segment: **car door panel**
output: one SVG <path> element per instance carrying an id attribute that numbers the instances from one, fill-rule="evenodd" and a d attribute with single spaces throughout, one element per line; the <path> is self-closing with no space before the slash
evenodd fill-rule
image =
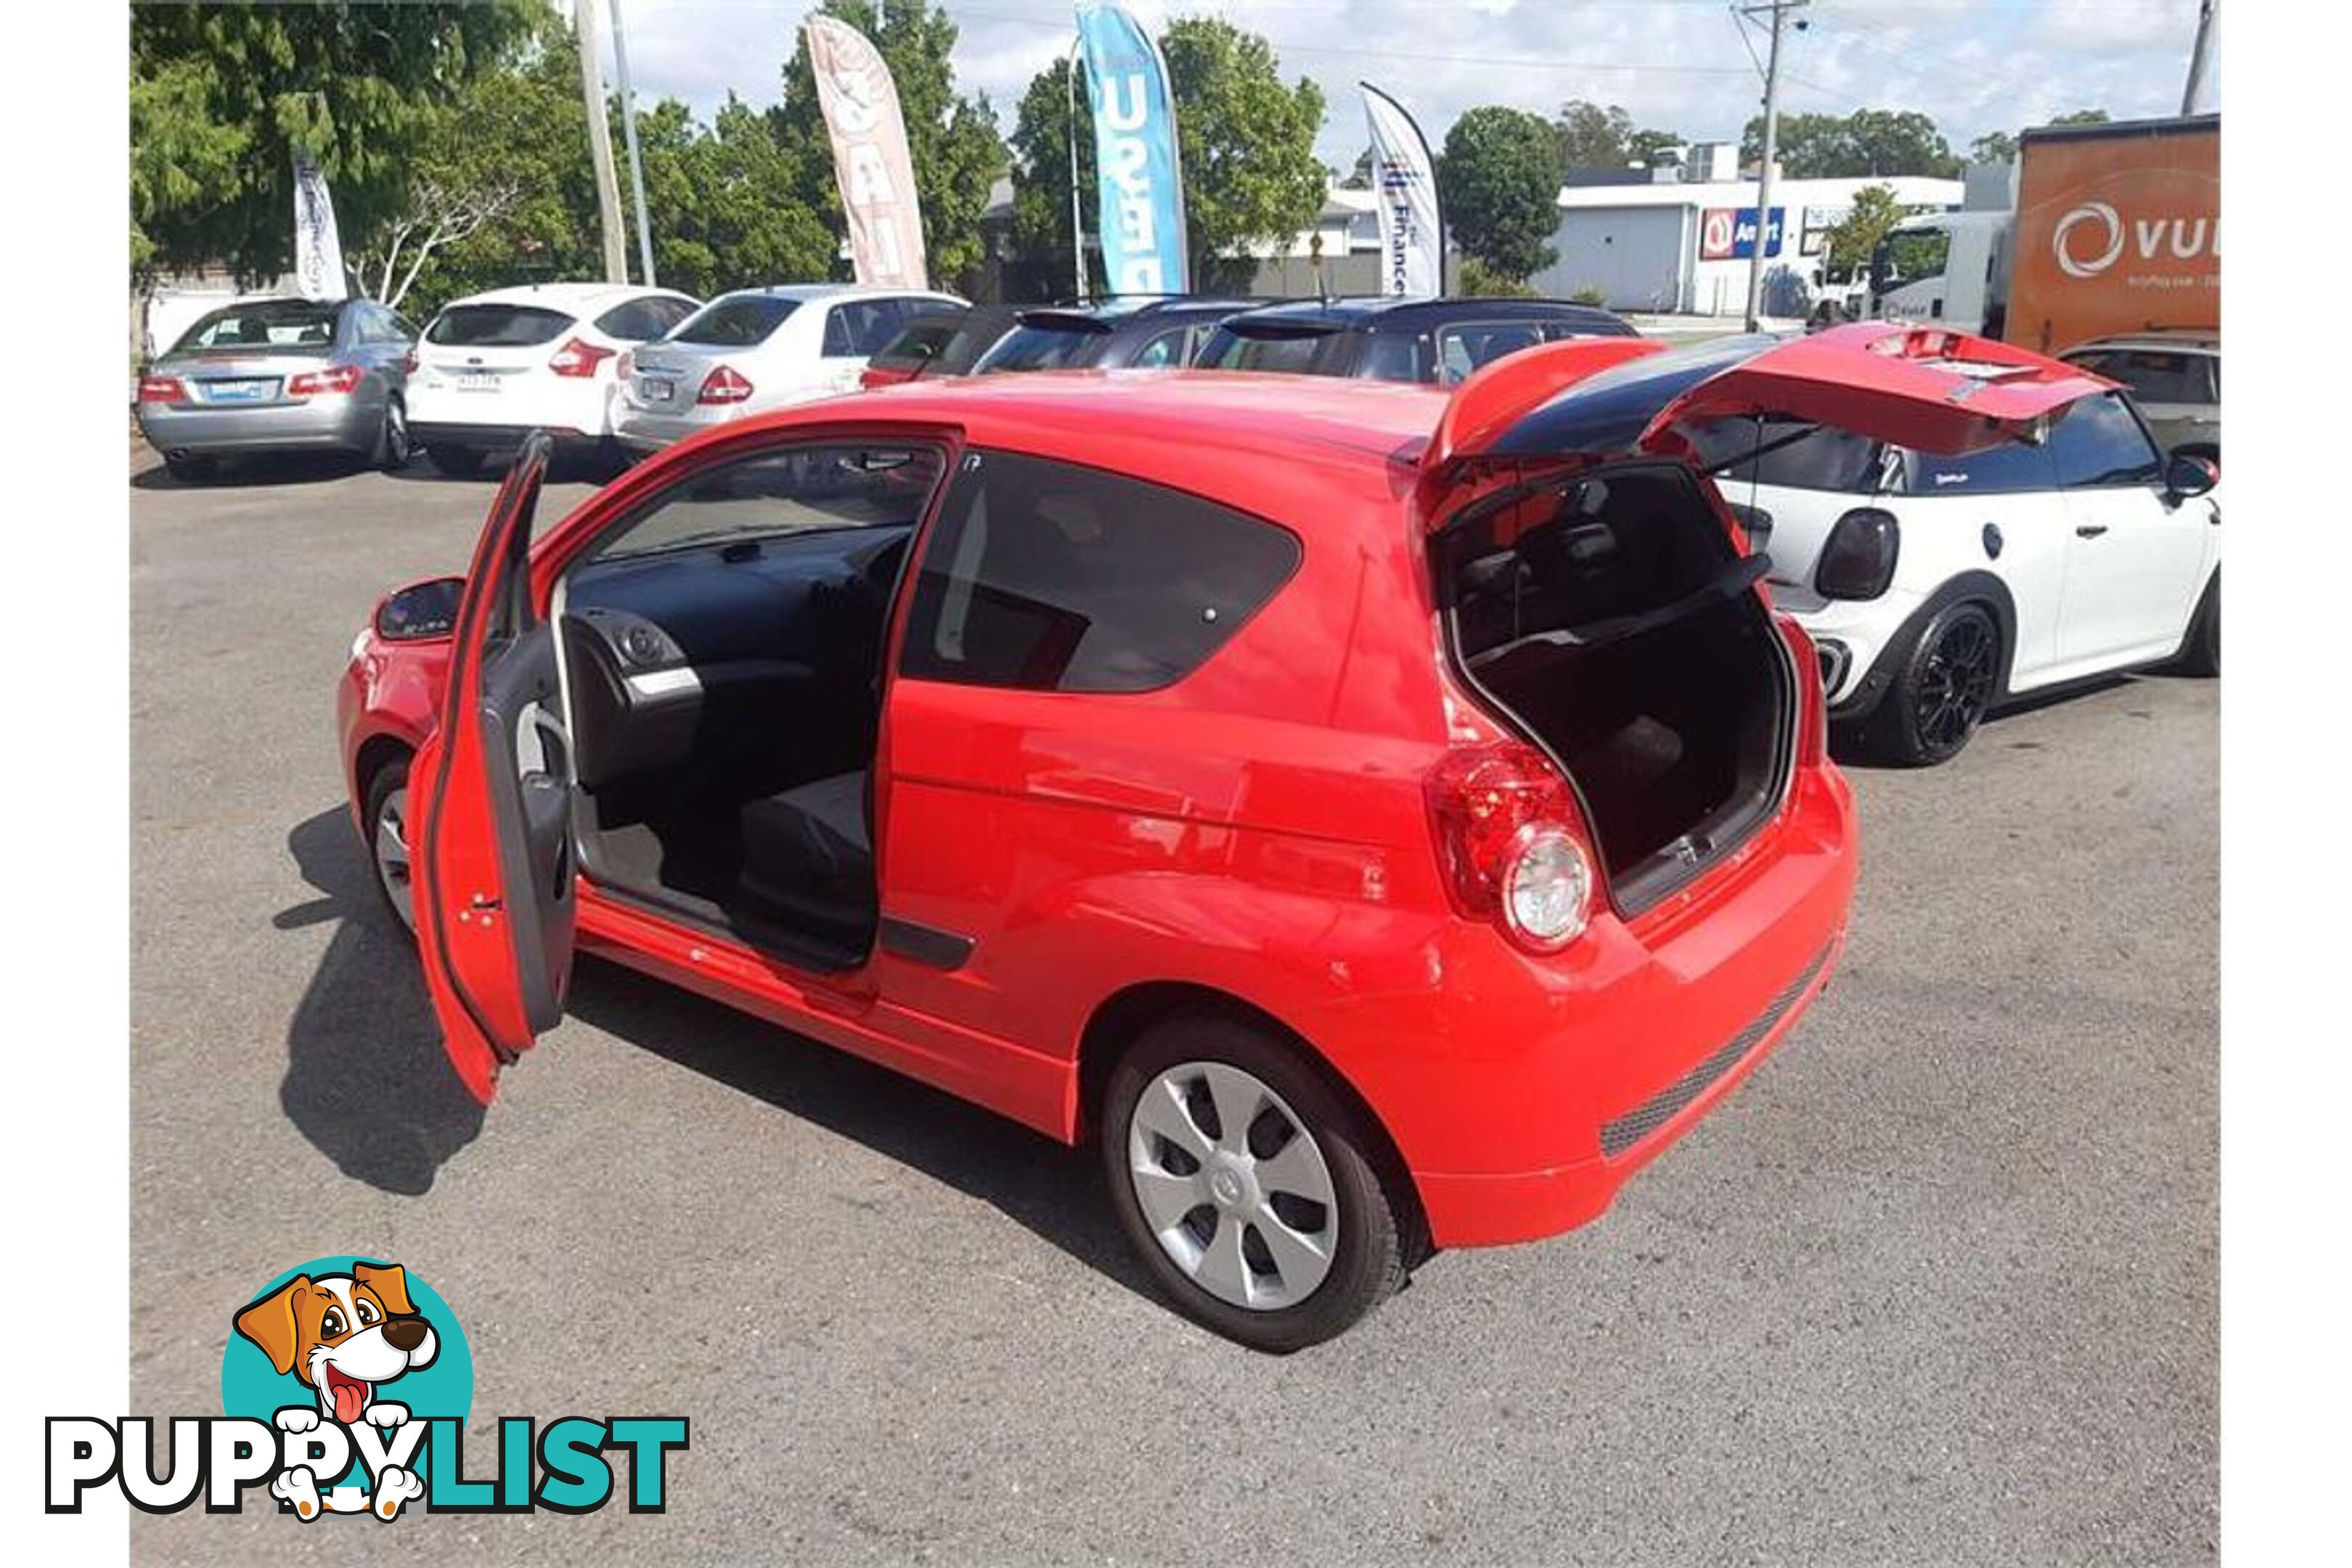
<path id="1" fill-rule="evenodd" d="M 2069 678 L 2162 658 L 2179 643 L 2202 585 L 2216 512 L 2210 500 L 2173 500 L 2160 484 L 2158 450 L 2128 403 L 2113 395 L 2080 404 L 2052 427 L 2051 444 L 2072 529 L 2058 655 L 2061 673 Z"/>
<path id="2" fill-rule="evenodd" d="M 412 799 L 417 802 L 414 866 L 419 954 L 451 1064 L 475 1098 L 488 1103 L 498 1072 L 561 1018 L 576 937 L 569 742 L 563 720 L 553 627 L 532 611 L 528 554 L 532 519 L 551 447 L 543 434 L 526 441 L 494 502 L 460 598 L 438 725 L 411 766 Z"/>

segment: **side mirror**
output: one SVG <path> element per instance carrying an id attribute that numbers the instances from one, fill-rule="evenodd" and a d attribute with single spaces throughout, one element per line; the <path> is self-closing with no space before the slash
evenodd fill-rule
<path id="1" fill-rule="evenodd" d="M 2164 481 L 2168 498 L 2177 501 L 2204 495 L 2216 487 L 2220 477 L 2218 464 L 2206 458 L 2184 452 L 2174 452 L 2168 456 L 2164 471 Z"/>
<path id="2" fill-rule="evenodd" d="M 380 637 L 393 642 L 429 640 L 451 636 L 466 580 L 458 577 L 443 577 L 413 584 L 388 595 L 378 606 L 374 618 L 374 629 Z"/>

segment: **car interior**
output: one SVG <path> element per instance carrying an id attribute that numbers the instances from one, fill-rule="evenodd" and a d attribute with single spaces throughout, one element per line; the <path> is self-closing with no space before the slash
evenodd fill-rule
<path id="1" fill-rule="evenodd" d="M 648 901 L 806 967 L 853 967 L 871 949 L 878 921 L 870 801 L 887 619 L 910 540 L 944 467 L 936 448 L 837 444 L 800 447 L 720 463 L 666 491 L 598 542 L 562 582 L 557 606 L 576 783 L 575 822 L 582 864 L 602 888 Z"/>
<path id="2" fill-rule="evenodd" d="M 1785 648 L 1753 588 L 1767 566 L 1762 554 L 1741 555 L 1695 479 L 1677 464 L 1624 465 L 1508 494 L 1456 525 L 1442 558 L 1449 571 L 1454 638 L 1465 674 L 1549 749 L 1576 783 L 1621 909 L 1643 908 L 1738 842 L 1770 812 L 1787 769 L 1795 689 Z"/>

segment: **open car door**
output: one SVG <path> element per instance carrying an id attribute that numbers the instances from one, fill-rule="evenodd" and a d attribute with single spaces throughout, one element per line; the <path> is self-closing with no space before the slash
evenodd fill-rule
<path id="1" fill-rule="evenodd" d="M 528 437 L 492 505 L 459 601 L 438 727 L 412 764 L 410 792 L 415 807 L 414 885 L 418 945 L 427 984 L 451 1062 L 473 1096 L 487 1105 L 493 1095 L 497 1072 L 560 1020 L 573 956 L 576 921 L 570 743 L 562 701 L 554 628 L 535 613 L 527 552 L 551 446 L 545 435 Z"/>
<path id="2" fill-rule="evenodd" d="M 2038 440 L 2043 417 L 2080 398 L 2111 389 L 2108 380 L 2015 344 L 1890 322 L 1862 322 L 1789 340 L 1739 335 L 1663 352 L 1640 340 L 1579 340 L 1522 352 L 1496 361 L 1457 388 L 1420 463 L 1425 517 L 1441 527 L 1454 509 L 1441 504 L 1455 481 L 1481 468 L 1522 461 L 1686 454 L 1681 433 L 1695 424 L 1746 417 L 1832 426 L 1902 447 L 1949 457 L 2012 440 Z"/>

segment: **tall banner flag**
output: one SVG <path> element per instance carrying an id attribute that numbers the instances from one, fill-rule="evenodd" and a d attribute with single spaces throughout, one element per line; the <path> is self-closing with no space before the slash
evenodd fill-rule
<path id="1" fill-rule="evenodd" d="M 295 267 L 299 295 L 311 300 L 337 300 L 347 297 L 348 287 L 334 212 L 324 175 L 310 158 L 297 155 L 294 179 Z"/>
<path id="2" fill-rule="evenodd" d="M 1381 247 L 1381 293 L 1393 297 L 1435 297 L 1443 293 L 1444 231 L 1432 156 L 1418 126 L 1399 104 L 1368 83 L 1360 83 L 1370 135 Z"/>
<path id="3" fill-rule="evenodd" d="M 821 110 L 828 131 L 846 222 L 856 279 L 860 283 L 923 289 L 929 285 L 919 206 L 898 98 L 889 69 L 868 38 L 849 25 L 827 16 L 812 16 L 805 26 Z"/>
<path id="4" fill-rule="evenodd" d="M 1080 0 L 1076 11 L 1096 139 L 1098 193 L 1098 231 L 1109 291 L 1115 296 L 1189 292 L 1189 262 L 1175 113 L 1165 63 L 1153 39 L 1118 4 Z"/>

